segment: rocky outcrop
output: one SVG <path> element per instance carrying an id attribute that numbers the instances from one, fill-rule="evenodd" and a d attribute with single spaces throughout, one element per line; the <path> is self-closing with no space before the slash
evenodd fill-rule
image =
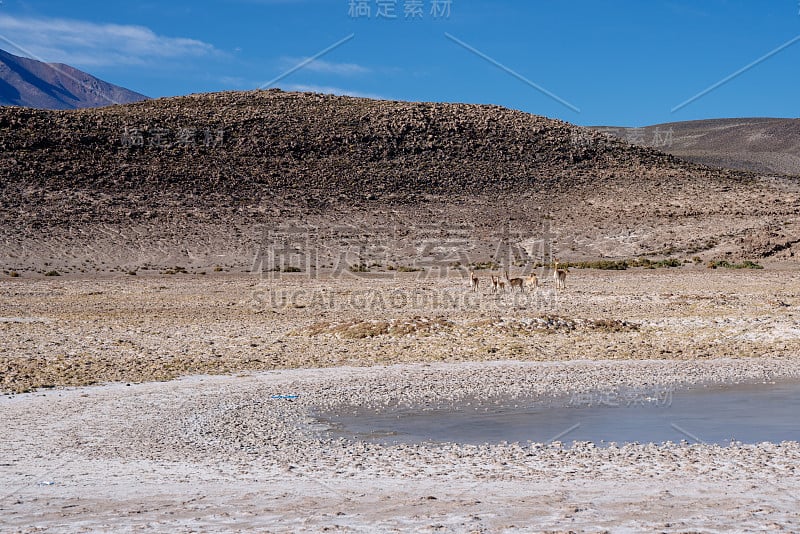
<path id="1" fill-rule="evenodd" d="M 123 244 L 125 259 L 108 250 L 106 263 L 139 264 L 155 249 L 191 250 L 199 239 L 210 255 L 217 249 L 250 249 L 262 226 L 312 218 L 322 226 L 354 219 L 382 218 L 402 227 L 423 223 L 461 224 L 483 241 L 479 261 L 491 260 L 502 224 L 508 223 L 524 239 L 536 237 L 546 220 L 561 234 L 559 246 L 574 259 L 709 252 L 740 254 L 742 233 L 797 216 L 798 200 L 780 184 L 764 186 L 748 173 L 715 170 L 568 123 L 495 106 L 398 102 L 272 90 L 195 95 L 69 112 L 0 107 L 0 219 L 8 243 L 23 255 L 47 242 L 39 257 L 56 256 L 58 249 L 83 243 L 97 251 L 97 238 Z M 239 256 L 240 266 L 253 261 Z"/>

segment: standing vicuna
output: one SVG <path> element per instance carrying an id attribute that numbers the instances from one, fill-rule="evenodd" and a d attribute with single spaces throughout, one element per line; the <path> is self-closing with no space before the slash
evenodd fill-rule
<path id="1" fill-rule="evenodd" d="M 565 289 L 565 282 L 568 271 L 568 267 L 564 267 L 563 269 L 559 269 L 559 263 L 557 257 L 554 262 L 554 279 L 557 290 L 561 290 Z"/>
<path id="2" fill-rule="evenodd" d="M 538 288 L 538 279 L 536 275 L 537 274 L 532 273 L 527 277 L 525 279 L 525 286 L 531 289 L 535 292 Z"/>
<path id="3" fill-rule="evenodd" d="M 479 287 L 479 278 L 474 274 L 474 270 L 469 272 L 470 276 L 470 285 L 472 292 L 477 292 Z"/>
<path id="4" fill-rule="evenodd" d="M 514 292 L 513 291 L 515 287 L 524 292 L 524 278 L 509 278 L 508 270 L 505 270 L 505 275 L 506 279 L 509 283 L 510 291 Z"/>
<path id="5" fill-rule="evenodd" d="M 492 293 L 497 293 L 499 286 L 502 283 L 498 277 L 491 274 L 490 275 L 492 287 Z"/>

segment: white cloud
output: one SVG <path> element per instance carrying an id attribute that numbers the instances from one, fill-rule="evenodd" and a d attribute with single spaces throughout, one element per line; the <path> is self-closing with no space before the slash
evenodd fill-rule
<path id="1" fill-rule="evenodd" d="M 7 51 L 18 55 L 31 56 L 42 61 L 64 63 L 76 66 L 146 65 L 165 59 L 212 56 L 221 54 L 213 45 L 194 39 L 162 36 L 143 26 L 111 24 L 102 24 L 80 20 L 53 18 L 31 18 L 0 15 L 0 40 Z"/>
<path id="2" fill-rule="evenodd" d="M 338 63 L 330 62 L 319 59 L 314 60 L 303 67 L 304 70 L 320 73 L 342 75 L 355 75 L 369 73 L 370 69 L 360 65 L 352 63 Z M 307 58 L 288 58 L 281 58 L 286 67 L 292 67 L 307 60 Z"/>
<path id="3" fill-rule="evenodd" d="M 383 100 L 389 100 L 387 97 L 375 94 L 356 91 L 336 87 L 302 84 L 290 84 L 284 85 L 278 84 L 275 86 L 287 91 L 312 92 L 345 96 L 349 96 Z"/>

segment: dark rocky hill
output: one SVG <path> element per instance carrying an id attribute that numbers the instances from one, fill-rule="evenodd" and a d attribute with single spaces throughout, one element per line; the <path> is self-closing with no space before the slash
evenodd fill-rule
<path id="1" fill-rule="evenodd" d="M 54 265 L 70 272 L 177 265 L 203 271 L 213 265 L 248 270 L 267 230 L 291 224 L 314 225 L 323 235 L 376 235 L 390 227 L 410 235 L 423 226 L 457 227 L 468 236 L 470 261 L 492 260 L 500 241 L 510 239 L 535 256 L 547 226 L 556 252 L 566 259 L 676 255 L 714 257 L 791 257 L 800 206 L 795 181 L 707 168 L 588 129 L 495 106 L 394 102 L 274 90 L 196 95 L 101 108 L 70 111 L 46 111 L 16 108 L 0 108 L 0 240 L 6 244 L 0 260 L 9 269 L 45 270 Z"/>

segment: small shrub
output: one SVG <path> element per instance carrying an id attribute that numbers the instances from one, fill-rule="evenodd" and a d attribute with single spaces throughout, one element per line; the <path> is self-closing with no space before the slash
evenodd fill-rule
<path id="1" fill-rule="evenodd" d="M 45 273 L 44 276 L 61 276 L 59 272 L 54 270 L 52 270 Z"/>
<path id="2" fill-rule="evenodd" d="M 638 331 L 639 325 L 634 323 L 630 323 L 626 321 L 622 321 L 614 319 L 597 319 L 589 322 L 589 327 L 595 330 L 611 333 L 618 332 L 623 332 Z"/>
<path id="3" fill-rule="evenodd" d="M 628 267 L 628 263 L 624 260 L 620 261 L 616 261 L 603 260 L 601 261 L 595 262 L 589 267 L 602 270 L 626 270 Z"/>
<path id="4" fill-rule="evenodd" d="M 763 269 L 763 266 L 757 263 L 753 262 L 749 260 L 745 260 L 736 268 L 758 269 Z"/>
<path id="5" fill-rule="evenodd" d="M 358 264 L 350 265 L 349 270 L 352 272 L 369 272 L 369 268 L 366 264 L 360 263 L 362 264 Z"/>
<path id="6" fill-rule="evenodd" d="M 135 276 L 137 275 L 137 272 L 135 270 L 131 270 L 127 272 L 128 275 Z"/>
<path id="7" fill-rule="evenodd" d="M 223 270 L 223 268 L 219 266 L 215 266 L 213 270 L 215 271 L 213 272 L 222 272 Z"/>
<path id="8" fill-rule="evenodd" d="M 628 268 L 639 267 L 650 269 L 660 268 L 677 267 L 682 266 L 684 262 L 676 258 L 670 258 L 658 261 L 654 261 L 643 257 L 636 259 L 614 260 L 582 261 L 584 262 L 571 262 L 559 264 L 569 268 L 609 270 L 627 270 Z M 538 264 L 535 266 L 542 266 Z"/>
<path id="9" fill-rule="evenodd" d="M 657 261 L 654 261 L 647 258 L 640 258 L 631 263 L 631 266 L 636 266 L 648 268 L 662 268 L 681 267 L 685 262 L 682 261 L 676 258 L 669 258 Z"/>
<path id="10" fill-rule="evenodd" d="M 451 329 L 455 324 L 443 318 L 435 318 L 431 319 L 416 316 L 405 320 L 399 319 L 386 321 L 382 320 L 355 320 L 335 323 L 327 322 L 316 323 L 302 330 L 294 331 L 289 335 L 306 335 L 310 336 L 331 335 L 345 339 L 362 339 L 388 335 L 397 337 L 404 336 L 426 336 Z"/>
<path id="11" fill-rule="evenodd" d="M 678 267 L 682 266 L 682 262 L 676 258 L 668 258 L 655 263 L 657 267 Z"/>
<path id="12" fill-rule="evenodd" d="M 314 336 L 322 334 L 331 334 L 342 338 L 351 339 L 360 339 L 388 334 L 389 330 L 389 323 L 382 321 L 371 322 L 369 321 L 349 321 L 341 323 L 336 323 L 322 322 L 312 325 L 306 329 L 307 335 Z"/>
<path id="13" fill-rule="evenodd" d="M 624 270 L 628 268 L 628 263 L 624 260 L 615 261 L 609 260 L 598 260 L 600 261 L 588 262 L 587 261 L 581 262 L 571 262 L 560 264 L 559 265 L 569 268 L 570 267 L 581 269 L 590 269 L 613 270 Z"/>
<path id="14" fill-rule="evenodd" d="M 399 266 L 395 269 L 399 272 L 416 272 L 421 271 L 424 269 L 411 266 Z"/>
<path id="15" fill-rule="evenodd" d="M 18 272 L 14 271 L 11 271 L 9 274 L 10 277 L 18 277 L 20 276 Z"/>
<path id="16" fill-rule="evenodd" d="M 478 262 L 470 264 L 471 270 L 497 270 L 501 266 L 493 261 L 489 262 Z"/>
<path id="17" fill-rule="evenodd" d="M 740 269 L 763 269 L 763 267 L 759 264 L 749 260 L 745 260 L 740 263 L 732 263 L 725 260 L 713 260 L 708 262 L 707 267 L 713 269 L 719 268 Z"/>
<path id="18" fill-rule="evenodd" d="M 301 270 L 299 267 L 291 266 L 285 266 L 282 270 L 282 272 L 288 273 L 292 273 L 301 272 Z"/>

